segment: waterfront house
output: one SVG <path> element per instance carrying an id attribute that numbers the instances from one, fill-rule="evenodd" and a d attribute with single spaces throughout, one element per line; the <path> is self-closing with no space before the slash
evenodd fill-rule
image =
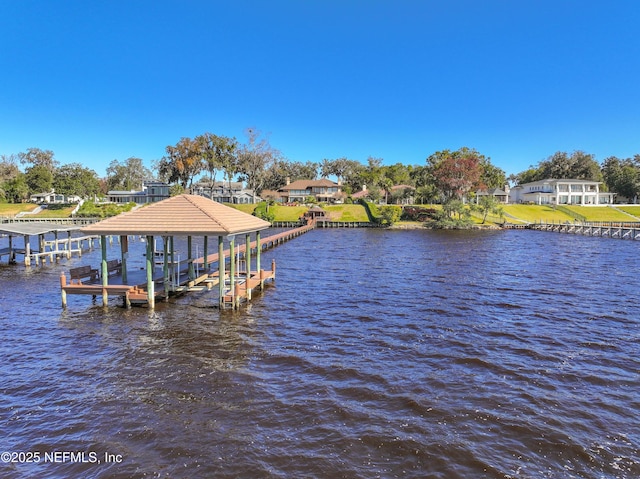
<path id="1" fill-rule="evenodd" d="M 343 199 L 342 185 L 327 179 L 321 179 L 319 180 L 297 180 L 291 183 L 287 179 L 287 184 L 279 189 L 278 192 L 283 202 L 288 203 L 298 202 L 302 203 L 306 202 L 307 198 L 312 197 L 318 202 L 341 203 Z"/>
<path id="2" fill-rule="evenodd" d="M 604 192 L 600 191 L 601 182 L 586 180 L 564 179 L 547 179 L 518 185 L 510 190 L 509 197 L 509 203 L 522 203 L 544 205 L 605 205 L 613 203 L 614 193 Z"/>
<path id="3" fill-rule="evenodd" d="M 368 192 L 366 184 L 363 184 L 361 190 L 351 194 L 351 198 L 354 200 L 365 199 L 368 197 L 369 192 Z"/>
<path id="4" fill-rule="evenodd" d="M 77 203 L 81 201 L 80 197 L 76 195 L 67 195 L 56 193 L 54 189 L 49 192 L 34 194 L 30 196 L 30 201 L 34 203 L 43 204 L 58 204 L 73 203 Z"/>
<path id="5" fill-rule="evenodd" d="M 499 188 L 495 188 L 490 190 L 482 190 L 476 191 L 476 203 L 478 203 L 481 197 L 486 196 L 492 196 L 496 198 L 499 203 L 507 204 L 509 201 L 509 193 L 506 191 Z"/>
<path id="6" fill-rule="evenodd" d="M 128 203 L 132 202 L 138 204 L 155 203 L 169 198 L 169 185 L 166 183 L 158 181 L 145 181 L 141 190 L 132 190 L 128 191 L 120 190 L 112 190 L 107 193 L 108 201 L 114 203 Z"/>
<path id="7" fill-rule="evenodd" d="M 253 190 L 244 188 L 242 182 L 232 182 L 216 181 L 212 186 L 210 182 L 201 181 L 192 186 L 192 193 L 196 195 L 203 196 L 219 203 L 240 204 L 251 204 L 262 199 L 255 195 Z"/>

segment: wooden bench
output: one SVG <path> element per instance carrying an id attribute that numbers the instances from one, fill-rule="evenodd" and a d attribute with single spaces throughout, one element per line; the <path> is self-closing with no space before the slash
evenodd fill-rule
<path id="1" fill-rule="evenodd" d="M 87 279 L 89 282 L 93 282 L 97 281 L 99 274 L 98 269 L 92 269 L 90 265 L 86 265 L 75 268 L 70 269 L 70 284 L 82 284 L 83 280 Z"/>
<path id="2" fill-rule="evenodd" d="M 113 260 L 109 260 L 105 263 L 107 263 L 107 275 L 111 274 L 112 273 L 121 273 L 122 267 L 121 263 L 119 260 L 115 259 Z"/>

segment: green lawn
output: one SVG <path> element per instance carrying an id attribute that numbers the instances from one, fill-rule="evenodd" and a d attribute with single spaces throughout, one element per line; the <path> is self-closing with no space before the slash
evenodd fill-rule
<path id="1" fill-rule="evenodd" d="M 634 206 L 636 205 L 631 205 L 633 206 L 622 206 L 618 207 L 619 209 L 628 213 L 636 217 L 640 218 L 640 205 Z"/>
<path id="2" fill-rule="evenodd" d="M 514 223 L 519 223 L 521 222 L 513 218 L 500 217 L 500 216 L 493 214 L 488 214 L 484 224 L 501 224 L 505 222 Z M 474 224 L 482 224 L 483 218 L 483 214 L 479 212 L 471 211 L 471 218 Z"/>
<path id="3" fill-rule="evenodd" d="M 587 206 L 565 205 L 566 208 L 586 218 L 586 221 L 601 222 L 623 222 L 633 220 L 628 215 L 607 206 Z"/>
<path id="4" fill-rule="evenodd" d="M 32 203 L 22 203 L 18 204 L 8 203 L 0 203 L 0 216 L 14 216 L 19 213 L 24 212 L 32 211 L 38 206 Z"/>
<path id="5" fill-rule="evenodd" d="M 273 205 L 275 217 L 274 221 L 298 221 L 301 216 L 309 209 L 304 206 L 289 206 L 275 205 L 274 207 Z"/>
<path id="6" fill-rule="evenodd" d="M 298 221 L 301 216 L 309 209 L 303 206 L 290 206 L 274 205 L 269 208 L 275 215 L 274 221 Z M 258 204 L 225 204 L 229 206 L 249 214 L 252 214 L 257 205 Z"/>
<path id="7" fill-rule="evenodd" d="M 504 205 L 504 212 L 522 221 L 531 222 L 574 222 L 575 218 L 550 206 L 540 205 Z M 565 205 L 563 206 L 573 212 L 586 218 L 586 221 L 599 222 L 613 222 L 634 221 L 629 216 L 613 208 L 606 206 L 587 206 Z M 631 215 L 635 211 L 636 215 L 640 215 L 640 205 L 628 211 Z M 509 222 L 515 222 L 513 219 L 505 215 L 505 220 Z M 622 207 L 623 210 L 629 207 Z"/>
<path id="8" fill-rule="evenodd" d="M 70 217 L 72 212 L 76 207 L 78 205 L 73 205 L 63 208 L 56 208 L 54 209 L 48 208 L 35 215 L 32 215 L 32 217 L 37 218 L 65 218 Z"/>
<path id="9" fill-rule="evenodd" d="M 343 205 L 330 205 L 323 207 L 332 221 L 353 222 L 368 222 L 369 220 L 365 209 L 362 205 L 350 204 Z"/>
<path id="10" fill-rule="evenodd" d="M 250 214 L 252 214 L 257 204 L 231 204 L 225 203 L 225 206 L 233 207 L 233 208 L 244 212 Z"/>
<path id="11" fill-rule="evenodd" d="M 524 222 L 560 222 L 573 221 L 574 218 L 561 211 L 556 210 L 549 206 L 539 205 L 504 205 L 503 207 L 506 221 L 512 223 L 515 221 L 507 215 L 510 215 Z"/>

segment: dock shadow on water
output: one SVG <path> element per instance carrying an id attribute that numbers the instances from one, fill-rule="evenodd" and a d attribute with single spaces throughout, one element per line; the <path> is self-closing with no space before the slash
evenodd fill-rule
<path id="1" fill-rule="evenodd" d="M 86 299 L 73 301 L 64 312 L 60 307 L 59 272 L 80 261 L 29 269 L 19 266 L 0 266 L 0 309 L 2 373 L 0 424 L 3 436 L 1 476 L 8 478 L 337 478 L 640 478 L 640 430 L 636 418 L 640 398 L 638 243 L 520 231 L 472 232 L 349 230 L 315 230 L 264 254 L 264 261 L 278 260 L 277 282 L 240 311 L 219 311 L 207 293 L 189 295 L 149 308 L 103 307 Z M 81 259 L 82 264 L 98 261 L 89 254 Z"/>

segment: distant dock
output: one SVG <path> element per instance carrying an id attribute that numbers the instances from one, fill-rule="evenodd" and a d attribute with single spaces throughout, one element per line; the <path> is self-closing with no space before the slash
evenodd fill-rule
<path id="1" fill-rule="evenodd" d="M 603 237 L 619 239 L 640 240 L 640 223 L 623 223 L 605 222 L 595 223 L 537 223 L 528 225 L 527 228 L 532 230 L 552 232 L 588 236 Z"/>

